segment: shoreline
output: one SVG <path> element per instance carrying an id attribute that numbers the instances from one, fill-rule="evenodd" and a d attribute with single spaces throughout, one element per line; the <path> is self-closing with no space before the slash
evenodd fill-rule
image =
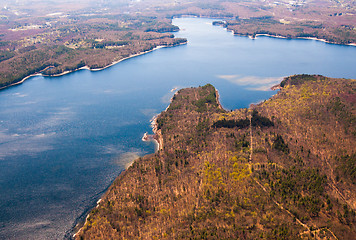
<path id="1" fill-rule="evenodd" d="M 1 90 L 14 86 L 19 85 L 26 81 L 27 80 L 32 77 L 38 76 L 51 77 L 59 77 L 68 74 L 78 71 L 83 70 L 88 70 L 94 72 L 103 70 L 113 66 L 123 61 L 136 57 L 149 53 L 162 48 L 176 47 L 177 46 L 189 44 L 187 40 L 186 42 L 177 44 L 178 45 L 170 46 L 160 45 L 150 50 L 133 54 L 119 60 L 115 61 L 114 61 L 108 65 L 101 68 L 90 69 L 88 66 L 84 66 L 77 69 L 64 71 L 64 72 L 52 75 L 48 75 L 40 73 L 36 73 L 29 75 L 25 77 L 19 81 L 6 86 L 0 87 L 0 91 Z"/>
<path id="2" fill-rule="evenodd" d="M 159 164 L 159 160 L 160 161 L 164 163 L 165 160 L 170 158 L 170 157 L 169 153 L 162 152 L 158 154 L 156 154 L 162 156 L 162 158 L 159 159 L 154 156 L 149 157 L 151 158 L 146 159 L 145 163 L 143 164 L 144 161 L 136 161 L 141 164 L 142 162 L 142 165 L 138 165 L 138 166 L 133 168 L 133 169 L 137 169 L 131 172 L 132 173 L 131 175 L 129 171 L 129 178 L 126 178 L 130 180 L 125 180 L 125 178 L 122 178 L 121 179 L 122 181 L 121 182 L 117 182 L 116 186 L 124 185 L 123 186 L 125 187 L 119 188 L 112 188 L 114 195 L 111 195 L 110 193 L 109 197 L 104 198 L 103 197 L 104 201 L 101 206 L 106 206 L 106 202 L 108 206 L 111 200 L 112 202 L 112 199 L 115 199 L 115 196 L 129 196 L 132 198 L 128 200 L 130 201 L 136 201 L 134 200 L 138 198 L 137 196 L 143 196 L 138 194 L 140 194 L 150 192 L 148 193 L 152 193 L 152 196 L 156 196 L 158 191 L 161 191 L 162 193 L 156 201 L 154 206 L 151 208 L 158 206 L 162 208 L 163 209 L 167 209 L 167 207 L 166 206 L 172 206 L 176 200 L 174 197 L 170 198 L 169 202 L 164 204 L 167 204 L 162 207 L 161 201 L 162 203 L 161 199 L 165 200 L 167 198 L 165 195 L 166 192 L 171 190 L 172 186 L 168 184 L 164 186 L 168 190 L 165 192 L 164 193 L 165 189 L 163 190 L 157 186 L 157 182 L 156 178 L 152 185 L 151 182 L 150 185 L 152 187 L 145 189 L 142 192 L 140 188 L 136 188 L 140 190 L 138 191 L 135 189 L 131 191 L 130 186 L 133 188 L 132 186 L 140 186 L 144 184 L 147 186 L 146 182 L 147 180 L 145 179 L 150 179 L 149 176 L 155 176 L 155 173 L 153 168 L 152 167 L 152 162 L 157 161 Z M 118 230 L 124 229 L 124 227 L 120 227 L 122 226 L 115 223 L 119 222 L 119 224 L 121 224 L 122 223 L 118 221 L 121 221 L 127 226 L 131 221 L 131 227 L 133 222 L 134 223 L 138 221 L 135 219 L 142 219 L 141 216 L 142 215 L 137 214 L 137 217 L 133 218 L 130 222 L 123 222 L 126 220 L 120 220 L 126 218 L 125 216 L 129 216 L 128 215 L 126 212 L 126 208 L 127 204 L 119 199 L 119 200 L 122 204 L 122 205 L 116 208 L 115 207 L 114 214 L 111 215 L 108 215 L 108 208 L 104 209 L 99 214 L 95 215 L 92 216 L 96 217 L 92 219 L 98 219 L 99 223 L 102 218 L 100 217 L 104 217 L 104 221 L 102 221 L 100 226 L 90 233 L 90 230 L 89 233 L 87 236 L 93 236 L 94 234 L 100 233 L 97 235 L 102 236 L 104 235 L 99 235 L 100 234 L 102 234 L 101 230 L 102 232 L 103 230 L 105 235 L 106 228 L 103 228 L 106 226 L 107 226 L 110 228 L 108 228 L 111 234 L 111 229 L 107 222 L 110 221 L 111 227 L 112 225 L 113 232 L 114 234 L 116 229 L 120 229 Z M 173 126 L 177 126 L 177 128 L 172 130 L 171 132 L 167 133 L 169 136 L 173 136 L 173 134 L 179 134 L 179 132 L 175 130 L 182 129 L 181 126 L 185 126 L 182 124 L 185 124 L 183 120 L 182 122 L 181 119 L 185 119 L 184 116 L 185 114 L 189 114 L 189 111 L 192 109 L 188 107 L 181 102 L 179 102 L 173 101 L 176 103 L 182 103 L 182 106 L 184 107 L 180 108 L 184 111 L 177 113 L 181 115 L 177 115 L 179 116 L 183 116 L 175 119 L 171 119 L 175 122 L 173 122 Z M 147 174 L 148 178 L 138 179 L 142 182 L 137 182 L 137 176 L 141 176 L 140 174 L 140 170 L 142 175 L 143 170 L 141 169 L 148 169 L 153 170 L 149 173 L 150 175 Z M 195 93 L 195 96 L 197 95 L 196 92 L 188 92 L 188 94 L 184 95 L 181 97 L 180 98 L 180 94 L 178 98 L 177 98 L 178 100 L 181 99 L 184 101 L 184 99 L 190 99 L 185 96 L 188 96 L 194 101 L 194 98 L 191 97 L 193 95 L 194 96 L 192 93 Z M 161 218 L 159 218 L 159 214 L 163 214 L 162 213 L 157 211 L 156 215 L 152 215 L 148 217 L 150 217 L 157 218 L 158 215 L 158 225 L 160 222 L 166 221 L 166 216 L 164 216 Z M 270 105 L 269 105 L 266 111 L 263 107 L 261 113 L 269 113 L 269 109 L 275 109 L 276 106 Z M 170 176 L 168 171 L 163 173 L 162 174 L 162 175 L 165 174 L 162 182 L 166 180 L 164 179 L 172 180 L 169 178 L 172 174 Z M 147 233 L 146 229 L 151 229 L 155 226 L 150 226 L 143 231 L 142 231 L 135 235 L 140 235 L 141 233 L 141 236 L 146 234 Z M 196 156 L 194 155 L 187 155 L 189 156 L 184 158 L 188 158 L 190 162 L 193 162 L 196 158 Z M 169 149 L 175 149 L 175 147 L 174 143 L 176 142 L 173 138 L 169 137 L 170 140 L 168 141 L 173 141 L 172 148 L 170 143 Z M 236 115 L 232 115 L 232 116 L 235 120 L 237 116 L 239 118 L 243 112 L 241 110 L 241 114 L 239 113 L 234 114 Z M 129 233 L 130 235 L 132 232 L 132 228 L 122 234 L 121 236 L 125 234 L 129 235 L 130 237 Z M 133 208 L 138 205 L 134 205 L 129 209 L 127 211 L 129 214 L 133 212 Z M 141 225 L 136 228 L 144 229 L 142 226 L 146 227 L 144 220 Z M 199 175 L 199 168 L 194 168 L 198 170 L 196 172 L 192 172 L 192 176 L 196 176 L 194 175 L 197 174 Z M 216 161 L 219 161 L 219 155 L 218 157 L 213 151 L 211 155 L 216 156 Z M 116 217 L 117 215 L 115 214 L 124 212 L 126 213 L 119 216 L 121 217 Z M 175 216 L 181 217 L 180 216 L 182 215 L 179 215 L 179 210 L 178 212 L 174 212 Z M 221 133 L 218 133 L 223 139 L 224 135 L 224 132 Z M 176 196 L 177 193 L 173 191 L 172 193 L 171 191 L 172 196 Z M 205 159 L 200 159 L 200 160 L 199 164 L 203 163 L 204 160 L 207 160 Z M 224 113 L 217 113 L 220 114 L 219 118 L 219 120 L 221 116 L 224 117 Z M 186 179 L 184 183 L 189 183 L 189 178 Z M 82 230 L 83 235 L 84 235 L 88 228 L 83 231 Z M 132 196 L 134 197 L 131 197 L 130 193 L 137 194 Z M 291 98 L 290 102 L 293 104 L 293 98 Z M 189 203 L 188 203 L 184 206 L 190 207 Z M 266 132 L 269 131 L 271 135 L 274 133 L 270 132 L 272 131 L 266 130 Z M 281 156 L 280 158 L 282 162 L 283 160 L 283 156 Z M 180 165 L 181 169 L 186 166 Z M 180 148 L 185 150 L 185 146 L 184 146 Z M 110 220 L 113 220 L 111 219 L 118 220 L 115 222 Z M 162 232 L 166 231 L 165 230 L 164 228 L 163 230 L 159 230 Z M 221 142 L 219 138 L 216 142 Z M 196 186 L 199 186 L 199 182 L 197 182 Z M 181 171 L 182 175 L 183 177 L 184 172 L 182 171 Z M 188 131 L 185 130 L 184 132 L 188 132 L 189 134 L 189 128 Z M 231 142 L 233 144 L 234 139 L 232 139 Z M 195 195 L 198 199 L 198 194 L 195 194 Z M 319 78 L 318 75 L 314 75 L 314 76 Z M 192 101 L 191 101 L 187 103 L 190 104 L 191 104 Z M 171 110 L 167 112 L 171 114 Z M 178 174 L 178 182 L 180 177 Z M 217 95 L 218 93 L 218 92 L 215 88 Z M 213 114 L 215 114 L 214 110 L 212 113 Z M 253 108 L 254 107 L 249 107 L 252 108 L 251 110 L 253 110 Z M 158 116 L 161 116 L 157 114 L 156 116 L 160 117 Z M 107 218 L 106 220 L 106 216 L 110 216 Z M 153 223 L 156 225 L 157 227 L 157 223 Z M 77 238 L 79 238 L 78 234 L 77 236 L 76 234 Z M 160 179 L 158 176 L 157 177 L 157 179 Z M 235 203 L 233 202 L 232 202 L 231 205 Z M 93 235 L 91 235 L 89 234 L 94 233 Z M 298 98 L 298 93 L 296 95 Z M 183 110 L 184 108 L 185 106 L 185 111 Z M 271 116 L 271 114 L 266 116 Z M 171 209 L 172 209 L 175 207 L 173 206 Z M 183 221 L 184 219 L 185 215 L 184 217 L 183 215 Z M 157 122 L 160 123 L 160 120 Z M 314 123 L 317 124 L 318 124 L 318 122 Z M 194 128 L 194 125 L 191 126 Z M 158 167 L 161 169 L 161 166 Z M 194 192 L 192 195 L 193 196 L 194 196 Z M 336 80 L 335 83 L 336 84 L 337 84 Z M 248 110 L 250 111 L 250 109 L 246 109 Z M 184 138 L 182 139 L 186 139 L 188 138 Z M 303 112 L 301 115 L 304 114 Z M 331 87 L 333 87 L 332 84 Z M 321 92 L 323 90 L 322 88 Z M 190 94 L 192 94 L 191 95 L 187 95 Z M 172 112 L 173 114 L 175 113 L 173 112 Z M 287 118 L 286 122 L 288 120 Z M 165 129 L 164 126 L 163 129 Z M 241 136 L 243 134 L 242 132 Z M 182 136 L 185 137 L 185 135 Z M 312 138 L 311 142 L 313 140 Z M 169 144 L 166 142 L 165 142 L 165 143 Z M 212 146 L 214 146 L 213 143 Z M 219 150 L 218 148 L 217 152 Z M 208 159 L 209 161 L 211 160 L 209 159 Z M 143 182 L 143 184 L 140 183 Z M 198 187 L 195 188 L 198 189 Z M 125 199 L 125 198 L 126 197 L 122 198 Z M 185 201 L 184 198 L 183 201 Z M 135 202 L 133 203 L 137 204 Z M 111 211 L 110 208 L 109 211 Z M 177 225 L 178 227 L 180 226 L 178 225 Z M 115 228 L 113 226 L 117 227 Z M 260 230 L 263 231 L 263 230 L 264 229 Z M 194 118 L 197 119 L 199 118 Z M 291 141 L 294 139 L 290 140 Z M 178 143 L 180 142 L 179 140 Z M 228 165 L 227 168 L 229 167 Z M 307 165 L 306 168 L 308 167 Z M 124 183 L 126 184 L 121 184 Z M 153 208 L 156 209 L 158 208 Z M 118 227 L 115 226 L 120 226 Z M 336 89 L 335 91 L 337 91 Z M 194 102 L 192 103 L 194 104 Z M 214 116 L 216 115 L 212 115 Z M 329 123 L 325 123 L 327 124 Z M 326 126 L 328 125 L 324 125 Z M 180 133 L 182 133 L 181 131 Z M 165 139 L 167 140 L 169 139 Z M 202 151 L 204 151 L 203 149 Z M 161 155 L 163 154 L 163 156 Z M 157 170 L 156 172 L 158 172 Z M 189 195 L 188 197 L 190 197 Z M 111 214 L 111 212 L 109 213 Z M 105 226 L 103 227 L 101 226 Z M 194 234 L 193 232 L 192 234 Z M 159 125 L 160 127 L 160 124 Z M 258 189 L 258 186 L 257 187 Z M 168 197 L 169 199 L 169 196 Z M 161 220 L 162 218 L 162 221 Z"/>
<path id="3" fill-rule="evenodd" d="M 177 91 L 176 91 L 170 100 L 170 102 L 166 109 L 160 113 L 152 117 L 151 121 L 150 119 L 153 134 L 149 135 L 147 132 L 143 134 L 142 141 L 154 141 L 155 143 L 155 153 L 163 149 L 163 137 L 161 133 L 161 131 L 158 127 L 157 120 L 161 113 L 166 112 L 168 109 L 173 100 L 173 97 L 179 92 Z M 71 235 L 71 239 L 75 239 L 75 238 L 83 229 L 83 228 L 86 224 L 90 214 L 90 211 L 89 211 L 84 221 L 80 224 L 77 227 L 78 230 Z M 101 200 L 102 202 L 102 197 L 100 197 L 97 202 L 95 207 L 91 208 L 90 210 L 94 209 L 99 207 Z M 125 169 L 124 171 L 117 176 L 118 177 L 125 171 L 128 169 Z M 217 94 L 217 98 L 219 97 L 218 92 Z M 134 162 L 139 159 L 136 159 L 132 162 Z M 106 189 L 104 193 L 105 195 L 105 192 L 109 189 Z M 109 188 L 112 185 L 110 184 Z M 176 88 L 173 90 L 177 90 Z M 219 106 L 221 106 L 220 104 L 219 102 Z"/>
<path id="4" fill-rule="evenodd" d="M 79 229 L 78 231 L 74 233 L 71 237 L 74 239 L 77 234 L 80 233 L 80 232 L 82 229 L 87 223 L 90 213 L 90 211 L 87 215 L 83 224 Z M 96 202 L 96 206 L 94 208 L 90 208 L 90 210 L 92 210 L 99 207 L 99 205 L 102 200 L 102 198 L 98 198 L 100 199 Z"/>
<path id="5" fill-rule="evenodd" d="M 138 53 L 131 55 L 128 57 L 115 61 L 108 65 L 104 67 L 95 69 L 91 69 L 87 66 L 82 67 L 74 70 L 72 71 L 68 71 L 58 74 L 54 76 L 52 75 L 51 77 L 63 76 L 64 75 L 73 72 L 81 70 L 98 71 L 100 71 L 113 66 L 119 63 L 128 59 L 152 52 L 158 49 L 163 48 L 173 47 L 187 44 L 188 42 L 187 40 L 186 42 L 178 44 L 174 46 L 158 46 L 150 50 L 144 52 Z M 150 120 L 151 124 L 153 133 L 152 140 L 150 134 L 149 136 L 146 132 L 142 138 L 142 141 L 154 141 L 155 143 L 155 152 L 156 154 L 159 150 L 163 149 L 163 139 L 161 133 L 162 132 L 156 128 L 158 128 L 157 123 L 157 119 L 160 113 L 159 113 Z M 77 226 L 78 231 L 74 232 L 74 234 L 70 236 L 72 240 L 73 238 L 80 233 L 87 222 L 90 214 L 90 211 L 89 211 L 83 222 Z M 94 208 L 98 208 L 102 199 L 102 197 L 100 197 L 97 202 L 96 206 L 93 208 L 90 208 L 90 210 L 94 209 Z M 144 140 L 145 136 L 149 138 L 148 140 Z M 39 73 L 35 75 L 39 75 L 43 75 Z M 31 77 L 29 76 L 23 81 Z M 165 111 L 167 111 L 169 104 L 168 106 Z M 107 188 L 104 192 L 104 194 L 107 190 Z M 172 96 L 171 100 L 171 102 L 173 98 Z M 138 159 L 134 160 L 135 161 Z M 74 229 L 76 228 L 75 226 Z"/>
<path id="6" fill-rule="evenodd" d="M 220 99 L 219 91 L 215 88 L 216 98 L 216 99 L 219 109 L 225 110 L 221 104 L 219 99 Z"/>
<path id="7" fill-rule="evenodd" d="M 177 88 L 174 88 L 170 91 L 176 91 L 170 100 L 170 104 L 167 106 L 165 110 L 160 113 L 156 115 L 150 120 L 153 134 L 147 134 L 149 133 L 145 132 L 142 138 L 142 141 L 154 141 L 155 143 L 155 153 L 156 153 L 161 150 L 163 150 L 163 138 L 161 132 L 160 128 L 159 130 L 158 127 L 157 120 L 161 113 L 166 112 L 169 108 L 173 100 L 173 97 L 178 93 Z M 215 88 L 216 98 L 216 99 L 218 106 L 219 109 L 225 110 L 221 104 L 219 99 L 220 99 L 219 91 Z"/>
<path id="8" fill-rule="evenodd" d="M 232 31 L 233 35 L 243 36 L 247 36 L 249 38 L 253 40 L 258 38 L 260 36 L 264 36 L 274 38 L 284 39 L 297 40 L 311 40 L 318 41 L 330 44 L 341 45 L 348 46 L 352 46 L 356 47 L 356 43 L 354 43 L 342 44 L 328 41 L 325 39 L 321 39 L 313 37 L 296 37 L 288 38 L 284 36 L 280 35 L 261 34 L 256 34 L 254 38 L 253 35 L 249 34 L 244 34 L 236 33 L 232 30 L 230 30 L 226 28 L 227 30 Z"/>
<path id="9" fill-rule="evenodd" d="M 14 83 L 11 84 L 6 86 L 0 87 L 0 91 L 1 90 L 14 86 L 21 84 L 28 79 L 35 76 L 42 76 L 42 74 L 40 73 L 34 73 L 36 74 L 32 74 L 28 76 L 27 76 L 18 82 Z"/>
<path id="10" fill-rule="evenodd" d="M 168 112 L 167 111 L 173 100 L 173 98 L 177 93 L 178 92 L 176 87 L 172 89 L 171 88 L 171 92 L 176 91 L 172 97 L 171 97 L 169 105 L 167 106 L 165 110 L 158 114 L 152 117 L 152 118 L 150 121 L 153 134 L 151 134 L 151 135 L 146 132 L 143 136 L 142 139 L 142 141 L 154 141 L 155 143 L 155 153 L 163 149 L 163 138 L 161 132 L 160 128 L 159 130 L 158 127 L 157 120 L 161 113 L 166 112 Z"/>
<path id="11" fill-rule="evenodd" d="M 157 120 L 160 114 L 167 111 L 170 105 L 173 100 L 173 98 L 177 93 L 179 91 L 176 91 L 170 100 L 170 102 L 166 109 L 160 113 L 152 117 L 151 121 L 150 119 L 153 134 L 151 135 L 146 132 L 143 136 L 141 140 L 144 141 L 154 141 L 155 145 L 155 153 L 163 149 L 163 137 L 161 133 L 161 131 L 158 127 Z M 78 225 L 78 231 L 75 232 L 71 237 L 74 239 L 76 235 L 80 233 L 87 222 L 87 220 L 90 214 L 90 211 L 86 216 L 85 220 L 80 227 Z M 99 198 L 95 207 L 90 209 L 98 208 L 100 203 L 102 199 L 102 198 L 103 197 Z M 149 51 L 153 51 L 155 49 L 153 49 Z M 136 159 L 132 162 L 134 162 L 138 159 Z M 217 95 L 217 99 L 218 97 L 220 95 Z M 220 104 L 219 102 L 219 106 L 221 106 Z M 118 176 L 120 176 L 121 172 Z M 126 168 L 124 171 L 127 170 Z M 106 190 L 104 193 L 105 194 Z"/>

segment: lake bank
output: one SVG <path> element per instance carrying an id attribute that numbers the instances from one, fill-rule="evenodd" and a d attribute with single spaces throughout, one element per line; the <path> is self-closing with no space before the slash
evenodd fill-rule
<path id="1" fill-rule="evenodd" d="M 287 40 L 261 37 L 256 42 L 244 37 L 233 36 L 223 28 L 211 26 L 212 19 L 189 18 L 172 20 L 182 29 L 175 36 L 189 39 L 189 43 L 178 48 L 163 48 L 120 63 L 101 71 L 78 71 L 56 78 L 36 76 L 31 80 L 15 87 L 2 90 L 0 96 L 0 169 L 1 193 L 0 200 L 0 237 L 5 239 L 15 235 L 17 239 L 62 239 L 79 216 L 85 220 L 87 211 L 96 205 L 103 192 L 126 167 L 132 160 L 155 152 L 155 142 L 142 142 L 142 137 L 145 132 L 152 133 L 150 119 L 167 108 L 175 90 L 193 86 L 202 86 L 208 83 L 213 84 L 219 91 L 221 105 L 227 110 L 247 107 L 252 103 L 260 102 L 271 97 L 277 91 L 269 91 L 269 87 L 280 82 L 282 77 L 299 73 L 319 73 L 324 75 L 348 78 L 356 76 L 354 48 L 343 46 L 324 44 L 314 41 Z"/>
<path id="2" fill-rule="evenodd" d="M 240 235 L 251 240 L 263 234 L 275 238 L 282 235 L 274 230 L 283 222 L 284 236 L 289 239 L 296 235 L 318 237 L 319 229 L 328 231 L 319 233 L 322 238 L 330 234 L 339 238 L 351 239 L 356 230 L 348 227 L 349 222 L 340 222 L 336 213 L 343 208 L 353 209 L 354 196 L 349 196 L 346 201 L 344 196 L 356 187 L 348 183 L 348 190 L 344 190 L 344 183 L 336 184 L 343 193 L 335 196 L 335 190 L 328 188 L 327 180 L 331 185 L 330 168 L 337 170 L 339 166 L 338 162 L 327 160 L 343 151 L 347 154 L 352 153 L 355 140 L 351 131 L 345 133 L 343 126 L 349 126 L 348 120 L 340 122 L 329 109 L 327 103 L 346 94 L 354 95 L 355 80 L 327 78 L 323 76 L 302 74 L 286 77 L 281 85 L 282 89 L 274 96 L 261 103 L 248 108 L 231 111 L 222 110 L 217 101 L 212 98 L 216 90 L 209 84 L 196 88 L 187 88 L 180 90 L 167 109 L 160 114 L 157 120 L 164 139 L 164 150 L 139 159 L 115 180 L 98 205 L 89 215 L 85 225 L 74 239 L 93 239 L 97 238 L 120 239 L 142 237 L 146 239 L 163 238 L 167 237 L 175 239 L 204 238 L 207 234 L 216 238 L 237 239 Z M 345 96 L 342 101 L 344 105 L 343 111 L 351 114 L 353 107 L 351 98 Z M 332 209 L 325 206 L 310 210 L 309 206 L 315 206 L 326 200 L 334 205 Z M 266 209 L 280 220 L 270 222 L 265 220 Z M 288 194 L 273 189 L 285 189 L 285 184 L 294 182 L 293 188 L 289 188 Z M 308 128 L 321 134 L 310 134 L 306 139 L 304 133 Z M 293 199 L 302 193 L 307 196 L 294 200 L 304 204 L 294 204 Z M 305 89 L 310 89 L 313 98 L 305 97 Z M 325 226 L 325 221 L 336 222 L 336 225 Z M 322 142 L 318 141 L 322 135 L 329 140 Z M 320 152 L 319 146 L 329 151 Z M 255 227 L 256 222 L 260 223 L 261 227 Z M 270 188 L 270 182 L 277 183 Z M 339 144 L 339 139 L 343 139 L 343 144 Z M 294 156 L 298 156 L 299 162 L 295 160 Z M 324 166 L 327 161 L 330 166 Z M 279 185 L 278 180 L 284 182 Z"/>
<path id="3" fill-rule="evenodd" d="M 12 83 L 6 86 L 0 87 L 0 91 L 1 90 L 14 86 L 21 84 L 27 80 L 32 77 L 38 76 L 53 77 L 57 77 L 61 76 L 78 71 L 83 70 L 87 70 L 95 72 L 96 71 L 100 71 L 106 69 L 115 65 L 123 61 L 149 53 L 158 49 L 163 48 L 174 47 L 187 44 L 187 42 L 183 42 L 185 43 L 180 43 L 176 45 L 172 46 L 166 46 L 164 45 L 158 46 L 150 50 L 130 55 L 129 57 L 123 58 L 117 61 L 115 61 L 108 65 L 101 68 L 96 68 L 92 69 L 87 66 L 80 67 L 80 68 L 68 71 L 65 71 L 61 73 L 50 75 L 39 73 L 32 74 L 28 76 L 27 76 L 18 82 Z"/>

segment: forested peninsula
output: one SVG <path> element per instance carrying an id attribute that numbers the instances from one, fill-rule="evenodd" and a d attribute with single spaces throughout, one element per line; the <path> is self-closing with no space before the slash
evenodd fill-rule
<path id="1" fill-rule="evenodd" d="M 210 84 L 197 88 L 182 89 L 175 94 L 169 107 L 158 116 L 154 129 L 161 148 L 154 154 L 139 158 L 115 180 L 96 208 L 90 212 L 84 225 L 76 235 L 74 239 L 351 239 L 356 235 L 356 162 L 355 143 L 356 131 L 355 118 L 356 80 L 327 78 L 319 75 L 296 75 L 285 78 L 280 85 L 280 91 L 270 99 L 245 109 L 226 111 L 220 105 L 216 89 Z"/>

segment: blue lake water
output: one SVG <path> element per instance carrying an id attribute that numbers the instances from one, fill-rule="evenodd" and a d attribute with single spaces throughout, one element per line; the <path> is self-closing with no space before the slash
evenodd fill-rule
<path id="1" fill-rule="evenodd" d="M 94 72 L 83 70 L 59 77 L 48 77 L 36 76 L 19 85 L 0 91 L 0 239 L 62 239 L 80 216 L 93 206 L 103 192 L 130 161 L 140 156 L 154 152 L 154 143 L 142 142 L 141 138 L 145 132 L 151 132 L 150 119 L 167 107 L 172 94 L 170 89 L 203 85 L 210 82 L 219 90 L 222 104 L 227 109 L 241 108 L 268 98 L 276 92 L 268 90 L 271 86 L 280 82 L 284 76 L 303 73 L 320 74 L 331 77 L 356 78 L 356 47 L 335 45 L 311 40 L 289 40 L 263 37 L 253 40 L 246 37 L 234 36 L 221 27 L 211 25 L 212 19 L 180 18 L 172 21 L 182 29 L 175 36 L 188 38 L 189 44 L 171 48 L 163 48 L 142 56 L 129 59 L 102 71 Z"/>

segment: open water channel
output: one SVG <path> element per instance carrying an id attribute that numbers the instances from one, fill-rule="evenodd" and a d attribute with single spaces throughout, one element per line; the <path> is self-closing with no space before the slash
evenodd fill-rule
<path id="1" fill-rule="evenodd" d="M 76 220 L 93 206 L 105 190 L 128 163 L 139 156 L 154 152 L 154 144 L 140 140 L 145 132 L 151 132 L 150 119 L 167 107 L 173 94 L 170 89 L 204 85 L 211 82 L 219 91 L 222 105 L 228 109 L 241 108 L 268 98 L 275 93 L 268 88 L 280 82 L 284 76 L 303 73 L 320 74 L 331 77 L 356 78 L 356 47 L 328 44 L 312 40 L 289 40 L 263 37 L 253 40 L 246 37 L 235 36 L 218 26 L 212 26 L 212 19 L 189 18 L 179 18 L 172 21 L 182 29 L 174 35 L 188 39 L 189 44 L 171 48 L 163 48 L 147 54 L 124 61 L 103 71 L 93 72 L 83 70 L 59 77 L 33 77 L 22 84 L 0 91 L 0 239 L 62 239 L 68 234 Z"/>

